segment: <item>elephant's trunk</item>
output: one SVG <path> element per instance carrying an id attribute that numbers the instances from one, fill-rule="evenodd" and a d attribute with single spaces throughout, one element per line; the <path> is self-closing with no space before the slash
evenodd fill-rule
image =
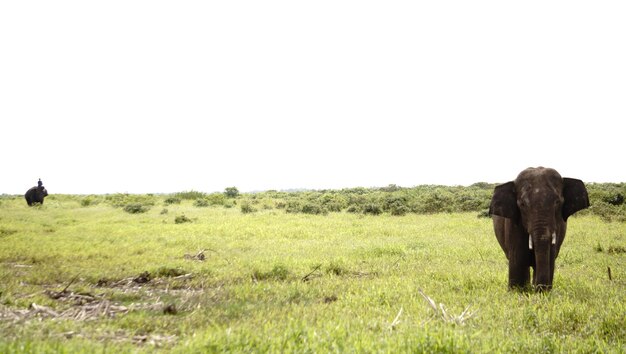
<path id="1" fill-rule="evenodd" d="M 535 258 L 535 267 L 533 277 L 533 285 L 540 291 L 549 291 L 552 287 L 554 268 L 556 233 L 552 232 L 546 236 L 538 237 L 530 236 L 529 242 L 532 242 Z"/>

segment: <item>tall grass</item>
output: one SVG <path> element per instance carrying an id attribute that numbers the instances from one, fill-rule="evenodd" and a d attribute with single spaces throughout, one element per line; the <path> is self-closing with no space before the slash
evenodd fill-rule
<path id="1" fill-rule="evenodd" d="M 626 329 L 625 253 L 617 251 L 626 244 L 626 223 L 604 221 L 593 214 L 570 218 L 565 242 L 558 259 L 553 292 L 546 294 L 512 292 L 507 290 L 507 262 L 494 237 L 490 219 L 467 213 L 406 214 L 399 216 L 386 212 L 378 216 L 339 212 L 320 214 L 286 213 L 279 209 L 256 208 L 256 212 L 244 213 L 238 208 L 194 207 L 192 199 L 170 204 L 166 215 L 157 207 L 140 214 L 130 214 L 105 202 L 82 205 L 78 197 L 51 196 L 41 208 L 28 208 L 22 199 L 3 198 L 0 208 L 0 352 L 163 352 L 198 353 L 221 351 L 256 352 L 624 352 Z M 82 320 L 34 314 L 33 303 L 59 313 L 79 307 L 80 294 L 117 306 L 125 306 L 129 311 Z M 429 296 L 451 316 L 459 316 L 468 306 L 473 315 L 460 323 L 444 320 L 420 293 Z M 154 205 L 162 205 L 167 197 L 151 196 Z M 175 222 L 181 214 L 193 222 Z"/>

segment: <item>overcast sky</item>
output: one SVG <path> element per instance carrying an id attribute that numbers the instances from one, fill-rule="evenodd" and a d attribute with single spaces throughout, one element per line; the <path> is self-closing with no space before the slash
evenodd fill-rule
<path id="1" fill-rule="evenodd" d="M 562 175 L 590 182 L 626 182 L 625 145 L 626 91 L 626 1 L 131 1 L 118 1 L 3 1 L 0 5 L 0 193 L 22 194 L 40 178 L 51 193 L 165 193 L 189 190 L 212 192 L 234 185 L 242 191 L 297 188 L 332 188 L 432 184 L 467 185 L 480 181 L 506 182 L 527 166 L 554 166 Z"/>

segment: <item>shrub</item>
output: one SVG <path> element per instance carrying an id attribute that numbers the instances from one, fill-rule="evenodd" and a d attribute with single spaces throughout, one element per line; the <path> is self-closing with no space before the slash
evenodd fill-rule
<path id="1" fill-rule="evenodd" d="M 496 185 L 496 184 L 484 182 L 476 182 L 470 186 L 471 188 L 480 189 L 484 190 L 493 191 Z"/>
<path id="2" fill-rule="evenodd" d="M 184 215 L 176 216 L 175 219 L 175 224 L 190 223 L 193 221 L 187 217 L 183 214 Z"/>
<path id="3" fill-rule="evenodd" d="M 626 253 L 626 247 L 622 246 L 609 246 L 607 252 L 610 254 L 619 254 Z"/>
<path id="4" fill-rule="evenodd" d="M 477 189 L 471 189 L 463 188 L 455 191 L 455 196 L 452 202 L 453 203 L 451 211 L 458 212 L 462 212 L 479 211 L 483 209 L 488 208 L 490 203 L 490 191 Z"/>
<path id="5" fill-rule="evenodd" d="M 363 209 L 363 213 L 365 214 L 378 215 L 382 214 L 382 208 L 378 205 L 373 203 L 369 203 L 369 204 L 364 205 Z"/>
<path id="6" fill-rule="evenodd" d="M 479 218 L 490 218 L 489 208 L 486 208 L 479 212 L 477 216 Z"/>
<path id="7" fill-rule="evenodd" d="M 602 200 L 606 203 L 616 206 L 620 206 L 620 205 L 624 204 L 624 197 L 621 193 L 617 193 L 612 195 L 608 195 L 602 198 Z"/>
<path id="8" fill-rule="evenodd" d="M 621 222 L 626 221 L 626 209 L 624 205 L 620 206 L 616 206 L 602 201 L 599 201 L 591 205 L 589 212 L 595 215 L 597 215 L 605 221 L 610 222 L 614 221 Z"/>
<path id="9" fill-rule="evenodd" d="M 180 268 L 174 268 L 162 266 L 157 269 L 155 273 L 155 277 L 175 277 L 183 275 L 187 273 L 186 271 Z"/>
<path id="10" fill-rule="evenodd" d="M 386 187 L 384 187 L 380 188 L 380 191 L 387 192 L 394 192 L 398 191 L 402 189 L 402 187 L 400 187 L 394 184 L 390 184 Z"/>
<path id="11" fill-rule="evenodd" d="M 252 275 L 253 279 L 257 280 L 286 280 L 290 273 L 289 269 L 285 266 L 280 264 L 274 266 L 271 270 L 267 272 L 263 272 L 258 270 L 254 270 Z"/>
<path id="12" fill-rule="evenodd" d="M 301 210 L 301 202 L 298 200 L 289 200 L 286 204 L 285 208 L 285 212 L 290 213 L 299 213 Z"/>
<path id="13" fill-rule="evenodd" d="M 212 193 L 207 196 L 206 199 L 210 204 L 211 205 L 224 205 L 226 201 L 226 197 L 225 194 L 221 193 Z"/>
<path id="14" fill-rule="evenodd" d="M 321 205 L 310 202 L 308 202 L 303 204 L 301 208 L 301 212 L 307 214 L 311 214 L 315 215 L 322 214 L 327 214 L 327 210 L 322 207 Z"/>
<path id="15" fill-rule="evenodd" d="M 199 199 L 196 199 L 194 203 L 194 206 L 199 207 L 208 207 L 210 204 L 208 200 L 203 198 Z"/>
<path id="16" fill-rule="evenodd" d="M 272 199 L 266 198 L 264 198 L 259 201 L 260 208 L 261 208 L 264 210 L 270 210 L 274 209 L 275 205 L 275 203 Z"/>
<path id="17" fill-rule="evenodd" d="M 416 207 L 418 213 L 429 214 L 443 212 L 452 212 L 454 203 L 453 193 L 445 188 L 441 187 L 436 187 L 432 188 L 425 188 L 419 196 Z"/>
<path id="18" fill-rule="evenodd" d="M 319 200 L 322 206 L 326 211 L 333 212 L 339 212 L 348 206 L 347 201 L 345 197 L 339 194 L 333 193 L 325 193 L 320 197 L 315 199 Z"/>
<path id="19" fill-rule="evenodd" d="M 351 205 L 345 210 L 349 213 L 361 213 L 362 211 L 362 210 L 359 206 L 355 205 Z"/>
<path id="20" fill-rule="evenodd" d="M 124 206 L 123 210 L 131 214 L 144 213 L 151 209 L 149 207 L 139 203 L 132 203 Z"/>
<path id="21" fill-rule="evenodd" d="M 14 234 L 18 232 L 17 230 L 4 228 L 0 228 L 0 237 L 13 235 Z"/>
<path id="22" fill-rule="evenodd" d="M 86 207 L 93 205 L 96 205 L 101 201 L 97 196 L 93 195 L 88 195 L 90 196 L 83 197 L 80 202 L 81 206 Z"/>
<path id="23" fill-rule="evenodd" d="M 164 202 L 165 205 L 179 204 L 181 203 L 181 199 L 177 197 L 169 197 L 165 199 Z"/>
<path id="24" fill-rule="evenodd" d="M 287 203 L 285 210 L 288 213 L 300 213 L 317 215 L 322 214 L 326 214 L 329 212 L 319 204 L 312 201 L 304 200 L 305 201 L 297 200 L 292 200 Z"/>
<path id="25" fill-rule="evenodd" d="M 384 197 L 384 204 L 383 209 L 391 213 L 391 215 L 398 216 L 404 215 L 410 211 L 408 204 L 408 197 L 404 195 L 400 195 L 396 193 L 392 193 Z"/>
<path id="26" fill-rule="evenodd" d="M 396 216 L 402 216 L 410 212 L 411 211 L 409 207 L 403 204 L 400 204 L 396 205 L 392 205 L 389 210 L 390 214 Z"/>
<path id="27" fill-rule="evenodd" d="M 601 244 L 599 242 L 595 245 L 597 246 L 594 246 L 594 250 L 599 253 L 602 253 L 604 250 Z"/>
<path id="28" fill-rule="evenodd" d="M 241 212 L 245 214 L 250 213 L 256 212 L 257 210 L 247 201 L 245 201 L 240 204 Z"/>
<path id="29" fill-rule="evenodd" d="M 104 198 L 108 203 L 115 207 L 124 207 L 130 204 L 141 204 L 147 206 L 155 206 L 156 199 L 153 195 L 123 194 L 111 194 L 113 195 L 108 195 Z"/>
<path id="30" fill-rule="evenodd" d="M 362 212 L 363 210 L 364 205 L 368 203 L 368 198 L 366 195 L 358 194 L 349 194 L 347 197 L 346 207 L 348 212 L 359 213 L 357 212 Z"/>
<path id="31" fill-rule="evenodd" d="M 185 192 L 181 192 L 175 193 L 173 197 L 176 198 L 184 200 L 194 200 L 205 197 L 205 193 L 194 191 L 183 191 Z"/>

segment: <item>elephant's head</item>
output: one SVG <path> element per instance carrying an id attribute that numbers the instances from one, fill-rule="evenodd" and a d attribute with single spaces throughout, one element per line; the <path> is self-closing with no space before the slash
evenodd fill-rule
<path id="1" fill-rule="evenodd" d="M 576 212 L 589 206 L 587 191 L 582 181 L 576 179 L 564 178 L 554 169 L 541 167 L 537 168 L 529 168 L 521 172 L 514 181 L 495 187 L 489 213 L 511 219 L 515 228 L 522 229 L 515 235 L 521 235 L 528 238 L 527 242 L 512 242 L 510 247 L 525 248 L 521 249 L 508 250 L 508 252 L 528 252 L 530 260 L 528 266 L 534 267 L 533 284 L 540 290 L 551 289 L 554 271 L 554 261 L 558 254 L 564 239 L 567 218 Z"/>
<path id="2" fill-rule="evenodd" d="M 38 187 L 38 192 L 41 196 L 42 198 L 48 196 L 48 193 L 46 188 L 42 186 L 40 187 Z"/>

